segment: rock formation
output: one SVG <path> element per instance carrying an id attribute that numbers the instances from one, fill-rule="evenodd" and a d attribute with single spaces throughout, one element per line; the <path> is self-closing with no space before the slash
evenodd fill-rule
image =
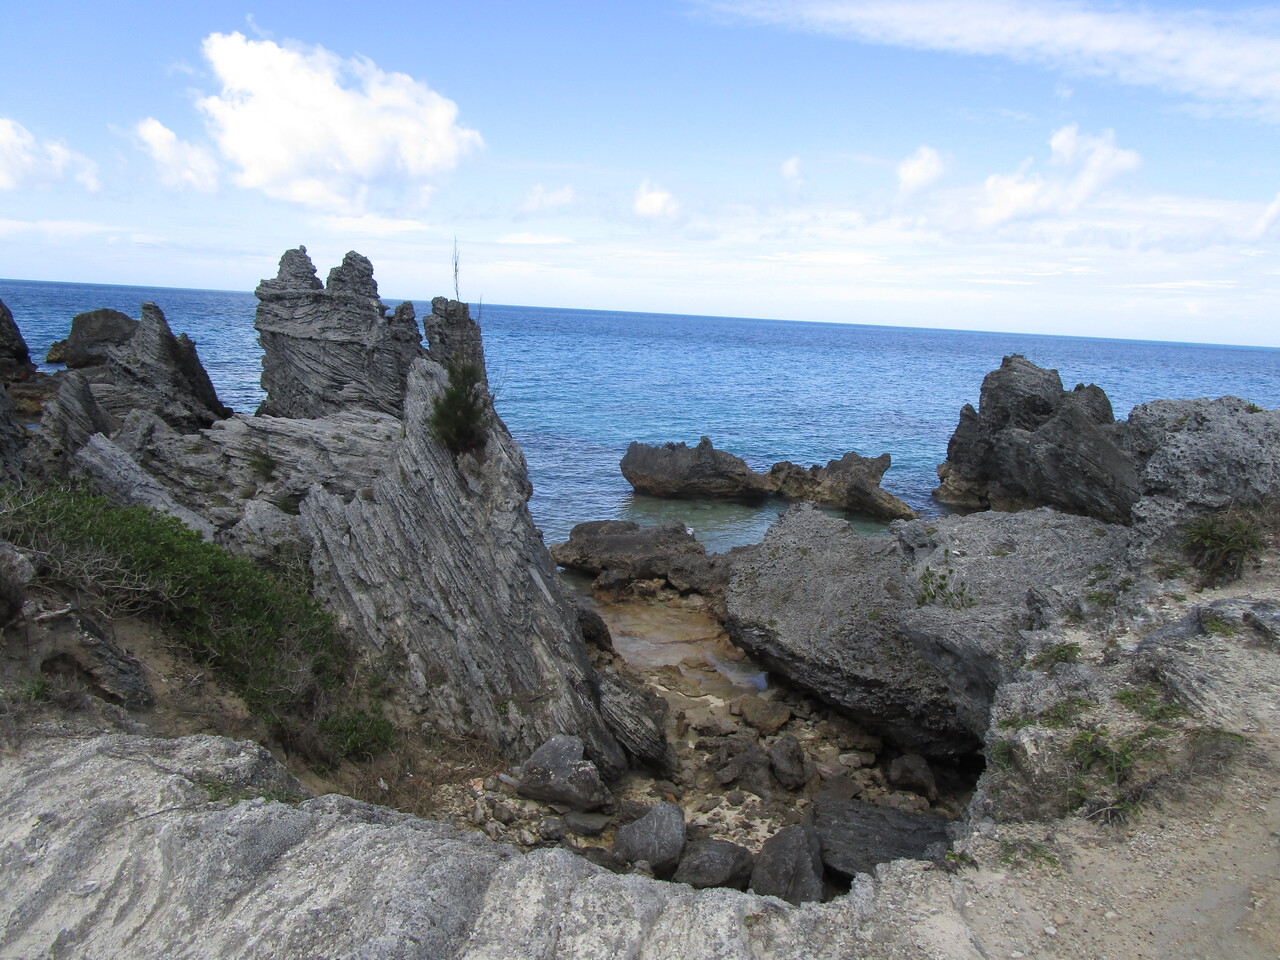
<path id="1" fill-rule="evenodd" d="M 10 483 L 18 481 L 23 474 L 22 459 L 22 451 L 26 441 L 25 432 L 15 418 L 13 405 L 6 391 L 0 388 L 0 483 Z"/>
<path id="2" fill-rule="evenodd" d="M 1136 471 L 1119 444 L 1110 403 L 1102 389 L 1092 385 L 1064 391 L 1057 370 L 1044 370 L 1019 355 L 1005 357 L 999 370 L 991 372 L 983 381 L 978 412 L 966 404 L 948 448 L 947 461 L 938 468 L 941 484 L 933 493 L 941 501 L 965 508 L 1011 510 L 1047 505 L 1117 523 L 1127 523 L 1139 494 Z"/>
<path id="3" fill-rule="evenodd" d="M 879 488 L 881 480 L 891 461 L 888 453 L 872 459 L 850 452 L 826 465 L 804 468 L 785 460 L 764 473 L 754 472 L 741 458 L 716 448 L 705 435 L 693 449 L 682 443 L 657 446 L 632 442 L 620 464 L 622 473 L 638 494 L 673 498 L 718 498 L 754 502 L 774 493 L 788 499 L 817 502 L 873 517 L 888 519 L 914 519 L 916 513 L 897 498 Z"/>
<path id="4" fill-rule="evenodd" d="M 264 352 L 262 385 L 267 395 L 258 412 L 263 415 L 301 419 L 316 419 L 341 410 L 362 409 L 400 415 L 410 365 L 424 354 L 411 303 L 402 304 L 389 318 L 379 298 L 371 261 L 353 251 L 346 255 L 341 266 L 332 269 L 323 287 L 303 246 L 282 255 L 276 278 L 262 281 L 255 292 L 260 302 L 255 323 Z"/>
<path id="5" fill-rule="evenodd" d="M 972 509 L 1015 510 L 1044 505 L 1114 523 L 1139 523 L 1148 541 L 1157 542 L 1191 517 L 1237 502 L 1250 502 L 1280 493 L 1280 469 L 1273 454 L 1280 439 L 1280 413 L 1264 410 L 1237 398 L 1162 400 L 1137 406 L 1126 420 L 1115 421 L 1105 393 L 1094 385 L 1063 391 L 1057 371 L 1045 370 L 1015 354 L 984 379 L 978 412 L 966 404 L 948 447 L 948 460 L 938 468 L 941 484 L 933 494 L 943 502 Z"/>
<path id="6" fill-rule="evenodd" d="M 195 418 L 192 396 L 169 388 L 183 375 L 195 385 L 198 362 L 175 350 L 159 309 L 146 304 L 136 331 L 122 344 L 106 343 L 104 363 L 69 373 L 41 425 L 51 462 L 123 504 L 143 503 L 170 512 L 199 532 L 263 560 L 309 557 L 316 594 L 372 653 L 394 651 L 406 657 L 413 702 L 444 729 L 487 739 L 520 760 L 554 734 L 572 733 L 606 777 L 617 777 L 632 759 L 661 767 L 670 761 L 658 705 L 619 678 L 597 673 L 588 659 L 575 605 L 562 585 L 525 505 L 531 491 L 521 451 L 489 404 L 482 448 L 455 455 L 436 439 L 429 421 L 448 379 L 445 363 L 484 359 L 479 333 L 464 304 L 438 300 L 429 325 L 438 340 L 430 354 L 421 346 L 410 306 L 386 318 L 368 260 L 351 252 L 322 289 L 304 249 L 285 252 L 276 278 L 260 284 L 257 325 L 263 336 L 266 401 L 257 417 Z M 170 366 L 147 365 L 153 390 L 140 390 L 139 375 L 148 357 L 164 358 Z"/>
<path id="7" fill-rule="evenodd" d="M 4 384 L 29 378 L 35 371 L 35 366 L 31 361 L 29 349 L 14 320 L 11 310 L 0 299 L 0 383 Z"/>

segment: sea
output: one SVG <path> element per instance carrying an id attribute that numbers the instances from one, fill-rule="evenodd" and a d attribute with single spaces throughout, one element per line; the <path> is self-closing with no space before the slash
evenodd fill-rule
<path id="1" fill-rule="evenodd" d="M 1041 366 L 1058 370 L 1066 388 L 1091 382 L 1105 389 L 1119 418 L 1141 403 L 1161 398 L 1238 396 L 1266 408 L 1280 407 L 1280 349 L 793 321 L 485 304 L 471 306 L 480 323 L 497 410 L 524 450 L 534 491 L 529 507 L 547 543 L 562 541 L 579 521 L 625 518 L 646 525 L 673 519 L 685 523 L 711 552 L 759 541 L 785 504 L 774 500 L 758 506 L 696 501 L 665 501 L 633 494 L 618 464 L 629 443 L 697 442 L 704 435 L 759 470 L 785 459 L 806 466 L 836 459 L 850 451 L 893 459 L 881 485 L 925 516 L 946 512 L 930 495 L 963 405 L 977 404 L 982 380 L 1006 355 L 1021 354 Z M 0 299 L 9 306 L 36 360 L 44 357 L 52 341 L 66 337 L 74 314 L 106 306 L 137 317 L 143 301 L 158 303 L 174 331 L 190 336 L 224 404 L 251 414 L 261 401 L 261 351 L 253 325 L 257 301 L 251 293 L 148 287 L 0 280 Z M 881 522 L 849 516 L 853 526 L 869 536 L 885 531 Z M 430 311 L 430 299 L 414 301 L 419 318 Z"/>

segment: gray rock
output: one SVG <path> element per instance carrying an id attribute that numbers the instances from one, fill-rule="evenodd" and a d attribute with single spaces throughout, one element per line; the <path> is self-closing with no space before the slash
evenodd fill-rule
<path id="1" fill-rule="evenodd" d="M 1064 391 L 1057 371 L 1043 369 L 1015 354 L 983 380 L 978 411 L 967 404 L 948 446 L 947 460 L 939 469 L 941 484 L 933 495 L 944 502 L 971 508 L 1021 509 L 1046 505 L 1112 522 L 1127 523 L 1140 492 L 1134 464 L 1122 449 L 1108 398 L 1099 387 L 1080 385 L 1072 392 Z"/>
<path id="2" fill-rule="evenodd" d="M 518 791 L 521 796 L 551 803 L 563 803 L 579 811 L 588 811 L 601 807 L 610 801 L 611 797 L 595 765 L 584 758 L 584 744 L 577 736 L 558 735 L 549 739 L 523 764 Z"/>
<path id="3" fill-rule="evenodd" d="M 791 710 L 786 704 L 764 698 L 748 693 L 738 698 L 733 702 L 745 722 L 765 736 L 771 736 L 790 720 Z"/>
<path id="4" fill-rule="evenodd" d="M 824 891 L 821 843 L 817 832 L 811 824 L 800 824 L 783 830 L 766 840 L 756 858 L 750 881 L 750 888 L 754 893 L 764 896 L 776 896 L 793 904 L 797 904 L 822 900 Z"/>
<path id="5" fill-rule="evenodd" d="M 773 492 L 788 499 L 820 503 L 867 516 L 890 520 L 916 518 L 916 512 L 896 497 L 881 489 L 883 475 L 891 465 L 891 457 L 887 452 L 875 458 L 865 458 L 850 451 L 838 460 L 829 461 L 825 467 L 816 465 L 805 469 L 788 461 L 775 464 L 765 476 L 766 486 Z"/>
<path id="6" fill-rule="evenodd" d="M 26 432 L 15 418 L 13 405 L 6 390 L 0 387 L 0 483 L 15 483 L 23 476 L 22 454 L 27 442 Z"/>
<path id="7" fill-rule="evenodd" d="M 0 299 L 0 383 L 8 383 L 28 379 L 35 371 L 35 366 L 31 361 L 29 349 L 13 317 L 11 310 Z"/>
<path id="8" fill-rule="evenodd" d="M 379 298 L 370 260 L 352 251 L 330 273 L 327 285 L 322 288 L 304 246 L 283 254 L 276 278 L 261 281 L 255 293 L 260 301 L 255 321 L 264 352 L 262 384 L 267 394 L 258 414 L 299 419 L 320 418 L 342 410 L 359 409 L 398 415 L 402 409 L 408 372 L 414 361 L 425 355 L 411 305 L 402 305 L 389 317 Z"/>
<path id="9" fill-rule="evenodd" d="M 34 568 L 29 559 L 12 544 L 6 541 L 0 541 L 0 629 L 6 627 L 21 614 L 27 595 L 27 589 L 35 574 Z"/>
<path id="10" fill-rule="evenodd" d="M 596 836 L 603 832 L 610 823 L 612 818 L 608 814 L 581 812 L 571 810 L 563 816 L 568 829 L 579 836 Z"/>
<path id="11" fill-rule="evenodd" d="M 715 449 L 710 439 L 704 436 L 693 449 L 682 443 L 657 446 L 632 442 L 620 464 L 623 475 L 637 493 L 661 497 L 699 497 L 736 499 L 749 501 L 763 499 L 767 493 L 763 480 L 742 459 L 724 451 Z"/>
<path id="12" fill-rule="evenodd" d="M 796 737 L 790 734 L 784 734 L 771 744 L 768 751 L 769 761 L 773 772 L 778 781 L 788 790 L 800 790 L 806 780 L 804 751 Z"/>
<path id="13" fill-rule="evenodd" d="M 893 786 L 919 794 L 934 802 L 939 797 L 933 773 L 927 761 L 917 754 L 906 754 L 896 758 L 891 762 L 888 775 L 889 781 Z"/>
<path id="14" fill-rule="evenodd" d="M 448 367 L 455 364 L 474 365 L 481 374 L 486 388 L 488 383 L 483 343 L 479 325 L 476 320 L 470 317 L 468 304 L 442 297 L 435 297 L 432 302 L 432 313 L 424 319 L 424 326 L 432 357 L 443 366 Z"/>
<path id="15" fill-rule="evenodd" d="M 897 859 L 934 859 L 941 856 L 948 841 L 946 829 L 948 821 L 940 817 L 881 807 L 854 800 L 840 800 L 824 797 L 814 804 L 814 826 L 821 840 L 821 858 L 828 868 L 846 877 L 871 872 L 877 864 Z"/>
<path id="16" fill-rule="evenodd" d="M 755 859 L 749 850 L 737 844 L 719 838 L 688 843 L 671 882 L 686 883 L 695 888 L 724 887 L 745 891 L 750 882 Z"/>
<path id="17" fill-rule="evenodd" d="M 770 756 L 757 744 L 753 743 L 747 748 L 718 764 L 714 771 L 715 779 L 723 786 L 736 783 L 743 789 L 747 790 L 766 800 L 770 800 L 776 791 L 776 785 L 771 775 Z"/>
<path id="18" fill-rule="evenodd" d="M 62 347 L 62 362 L 74 369 L 102 364 L 108 360 L 108 347 L 124 345 L 137 333 L 138 321 L 119 311 L 107 307 L 79 314 L 72 318 L 70 333 Z"/>
<path id="19" fill-rule="evenodd" d="M 632 863 L 648 861 L 657 877 L 670 877 L 679 864 L 686 841 L 686 827 L 682 811 L 678 806 L 664 801 L 656 804 L 641 818 L 618 828 L 612 850 L 615 855 Z"/>

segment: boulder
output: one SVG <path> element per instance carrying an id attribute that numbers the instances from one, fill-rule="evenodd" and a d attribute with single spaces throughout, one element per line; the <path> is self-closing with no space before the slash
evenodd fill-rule
<path id="1" fill-rule="evenodd" d="M 261 281 L 256 291 L 259 302 L 255 323 L 264 351 L 262 385 L 268 395 L 257 412 L 262 415 L 306 419 L 323 417 L 342 410 L 359 409 L 398 415 L 402 411 L 409 368 L 425 354 L 411 304 L 403 304 L 390 315 L 380 300 L 370 260 L 353 251 L 345 256 L 341 265 L 332 269 L 326 285 L 321 285 L 304 246 L 283 254 L 276 278 Z"/>
<path id="2" fill-rule="evenodd" d="M 1128 523 L 1140 493 L 1134 464 L 1122 448 L 1110 402 L 1100 387 L 1079 385 L 1072 392 L 1064 391 L 1057 371 L 1042 369 L 1019 355 L 1004 357 L 1000 368 L 984 377 L 978 411 L 967 404 L 948 446 L 947 461 L 937 469 L 941 483 L 933 495 L 941 501 L 966 508 L 1012 510 L 1046 505 L 1116 523 Z"/>
<path id="3" fill-rule="evenodd" d="M 704 436 L 693 449 L 682 443 L 669 443 L 659 446 L 634 442 L 630 444 L 620 464 L 623 475 L 637 493 L 660 497 L 691 497 L 722 498 L 752 501 L 763 499 L 767 493 L 762 479 L 742 459 L 724 451 L 715 449 L 710 439 Z"/>
<path id="4" fill-rule="evenodd" d="M 1128 571 L 1129 529 L 1043 508 L 1016 514 L 987 513 L 895 524 L 892 537 L 865 538 L 809 506 L 798 506 L 784 514 L 768 533 L 759 552 L 736 563 L 726 600 L 731 639 L 770 669 L 893 742 L 900 750 L 930 756 L 957 756 L 977 749 L 986 731 L 995 689 L 1022 665 L 1029 630 L 1047 630 L 1083 612 L 1088 595 L 1109 584 L 1115 592 Z"/>
<path id="5" fill-rule="evenodd" d="M 11 310 L 0 299 L 0 383 L 6 384 L 27 379 L 35 372 L 35 366 L 31 361 L 29 349 L 14 320 Z"/>
<path id="6" fill-rule="evenodd" d="M 790 734 L 784 734 L 776 739 L 768 748 L 770 766 L 777 780 L 788 790 L 799 790 L 804 786 L 806 779 L 804 751 L 796 737 Z"/>
<path id="7" fill-rule="evenodd" d="M 584 743 L 575 736 L 559 735 L 549 739 L 523 764 L 518 791 L 522 796 L 551 803 L 564 804 L 580 812 L 587 812 L 608 804 L 611 797 L 594 764 L 583 759 Z"/>
<path id="8" fill-rule="evenodd" d="M 814 806 L 814 827 L 820 839 L 822 862 L 835 873 L 850 878 L 859 873 L 871 873 L 877 864 L 897 859 L 935 860 L 941 858 L 948 844 L 947 821 L 941 817 L 877 806 L 856 800 L 840 800 L 824 797 L 817 800 Z"/>
<path id="9" fill-rule="evenodd" d="M 61 362 L 73 369 L 99 365 L 107 361 L 110 347 L 125 345 L 137 332 L 138 322 L 123 312 L 108 308 L 101 308 L 79 314 L 72 318 L 70 332 L 66 340 L 61 342 Z"/>
<path id="10" fill-rule="evenodd" d="M 695 888 L 724 887 L 745 891 L 750 882 L 755 859 L 750 851 L 740 845 L 721 839 L 710 839 L 689 843 L 671 880 L 676 883 L 686 883 Z"/>
<path id="11" fill-rule="evenodd" d="M 679 864 L 686 842 L 686 828 L 683 813 L 677 805 L 664 801 L 656 804 L 642 817 L 618 828 L 612 849 L 615 855 L 632 863 L 643 861 L 649 863 L 655 875 L 661 878 L 670 877 Z"/>
<path id="12" fill-rule="evenodd" d="M 889 520 L 916 518 L 916 512 L 896 497 L 881 489 L 880 485 L 884 474 L 891 465 L 891 457 L 887 452 L 875 458 L 865 458 L 850 451 L 838 460 L 829 461 L 825 467 L 815 465 L 805 469 L 788 461 L 775 464 L 765 476 L 766 486 L 773 492 L 790 500 L 815 502 L 871 517 Z"/>
<path id="13" fill-rule="evenodd" d="M 820 836 L 811 824 L 802 824 L 784 829 L 764 842 L 753 867 L 750 883 L 751 892 L 764 896 L 774 896 L 796 905 L 807 902 L 822 901 L 824 893 L 823 868 Z"/>
<path id="14" fill-rule="evenodd" d="M 910 791 L 922 795 L 932 802 L 939 797 L 933 773 L 927 761 L 917 754 L 905 754 L 896 758 L 891 762 L 888 775 L 890 784 L 901 789 Z"/>

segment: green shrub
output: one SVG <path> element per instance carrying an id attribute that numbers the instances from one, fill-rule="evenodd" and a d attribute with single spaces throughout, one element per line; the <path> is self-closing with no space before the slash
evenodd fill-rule
<path id="1" fill-rule="evenodd" d="M 1077 663 L 1082 649 L 1079 643 L 1072 641 L 1052 644 L 1044 649 L 1031 660 L 1028 666 L 1034 669 L 1041 669 L 1046 670 L 1059 663 Z"/>
<path id="2" fill-rule="evenodd" d="M 1254 518 L 1241 510 L 1230 508 L 1196 518 L 1188 524 L 1183 533 L 1182 546 L 1190 555 L 1193 562 L 1209 583 L 1225 582 L 1236 579 L 1242 574 L 1245 563 L 1257 560 L 1266 541 Z"/>
<path id="3" fill-rule="evenodd" d="M 433 411 L 429 418 L 429 424 L 437 440 L 455 455 L 476 450 L 485 444 L 491 415 L 481 367 L 473 363 L 454 362 L 449 365 L 447 386 L 441 395 L 433 400 Z"/>

